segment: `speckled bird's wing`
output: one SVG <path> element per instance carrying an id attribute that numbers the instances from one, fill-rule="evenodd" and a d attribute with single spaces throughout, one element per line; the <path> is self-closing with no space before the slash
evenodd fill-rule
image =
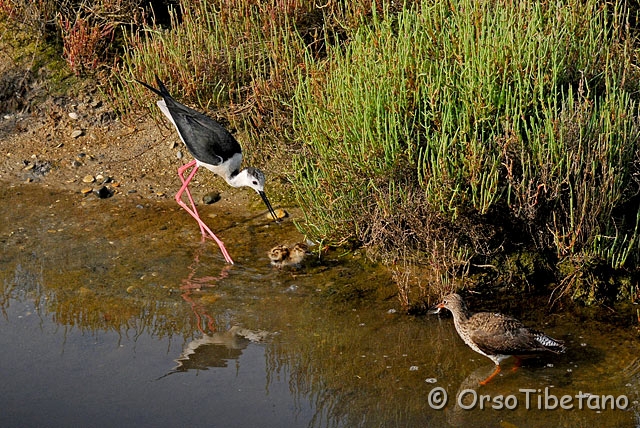
<path id="1" fill-rule="evenodd" d="M 470 339 L 484 352 L 488 354 L 516 355 L 529 353 L 544 350 L 535 340 L 534 331 L 526 327 L 517 319 L 500 314 L 488 313 L 487 312 L 474 314 L 469 320 L 470 334 Z"/>

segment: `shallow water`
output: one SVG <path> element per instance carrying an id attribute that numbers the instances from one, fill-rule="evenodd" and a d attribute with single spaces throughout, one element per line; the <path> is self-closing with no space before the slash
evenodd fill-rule
<path id="1" fill-rule="evenodd" d="M 201 214 L 225 242 L 236 264 L 226 267 L 214 242 L 200 243 L 197 225 L 171 202 L 128 199 L 120 195 L 106 200 L 63 193 L 26 185 L 1 190 L 0 229 L 0 311 L 0 396 L 3 402 L 0 426 L 218 426 L 259 427 L 492 426 L 640 426 L 640 362 L 636 331 L 570 315 L 550 316 L 525 310 L 514 314 L 567 342 L 568 354 L 526 361 L 517 372 L 511 371 L 512 361 L 505 362 L 503 373 L 484 388 L 477 384 L 493 370 L 493 364 L 464 345 L 455 332 L 450 316 L 409 317 L 400 313 L 388 275 L 356 255 L 328 254 L 296 273 L 272 268 L 265 253 L 274 245 L 301 239 L 290 220 L 274 225 L 259 214 L 218 212 L 216 205 L 203 207 Z M 615 409 L 597 410 L 595 398 L 576 398 L 580 392 L 619 399 Z M 573 410 L 548 409 L 565 394 L 571 396 L 564 406 L 573 405 Z M 442 391 L 449 396 L 443 410 L 437 409 Z M 480 409 L 481 394 L 491 399 Z"/>

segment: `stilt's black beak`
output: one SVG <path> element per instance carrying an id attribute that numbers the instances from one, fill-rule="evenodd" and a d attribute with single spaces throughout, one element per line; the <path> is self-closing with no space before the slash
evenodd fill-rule
<path id="1" fill-rule="evenodd" d="M 279 221 L 277 216 L 268 199 L 266 196 L 265 192 L 261 191 L 259 192 L 258 192 L 268 209 L 273 218 L 276 222 Z"/>

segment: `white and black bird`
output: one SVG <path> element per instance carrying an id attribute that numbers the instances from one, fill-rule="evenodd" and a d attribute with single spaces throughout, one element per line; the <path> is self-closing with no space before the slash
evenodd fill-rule
<path id="1" fill-rule="evenodd" d="M 197 220 L 204 240 L 208 235 L 217 243 L 227 263 L 234 264 L 223 243 L 200 218 L 188 187 L 200 165 L 225 179 L 228 184 L 233 187 L 247 186 L 255 190 L 261 197 L 276 222 L 277 217 L 264 191 L 265 177 L 260 170 L 250 167 L 241 170 L 242 156 L 241 146 L 233 136 L 221 125 L 213 119 L 176 101 L 170 94 L 161 80 L 156 76 L 157 89 L 141 81 L 137 81 L 162 98 L 157 104 L 161 111 L 175 127 L 180 138 L 195 159 L 178 169 L 178 173 L 182 186 L 175 196 L 176 202 L 192 216 Z M 182 195 L 185 191 L 192 207 L 187 206 L 182 200 Z M 185 179 L 184 173 L 189 168 L 193 168 Z"/>

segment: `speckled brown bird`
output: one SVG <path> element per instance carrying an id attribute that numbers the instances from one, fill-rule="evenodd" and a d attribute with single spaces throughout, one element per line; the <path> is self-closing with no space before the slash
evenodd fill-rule
<path id="1" fill-rule="evenodd" d="M 300 267 L 305 258 L 308 253 L 308 246 L 303 243 L 296 243 L 291 249 L 285 245 L 279 245 L 271 249 L 268 254 L 271 261 L 271 264 L 279 268 L 288 267 L 296 268 Z"/>
<path id="2" fill-rule="evenodd" d="M 277 267 L 282 267 L 284 261 L 288 259 L 290 255 L 290 251 L 288 247 L 284 245 L 279 245 L 274 247 L 269 251 L 268 256 L 271 262 L 271 264 Z"/>
<path id="3" fill-rule="evenodd" d="M 517 356 L 534 355 L 542 352 L 563 353 L 567 350 L 563 341 L 554 339 L 539 331 L 526 327 L 517 319 L 498 313 L 481 312 L 473 314 L 469 311 L 460 295 L 454 293 L 445 297 L 441 303 L 435 307 L 439 309 L 447 308 L 453 315 L 455 328 L 464 342 L 475 351 L 489 358 L 496 364 L 496 368 L 492 374 L 479 384 L 485 385 L 499 373 L 501 361 L 514 355 L 517 359 L 515 368 L 519 366 L 520 360 Z"/>
<path id="4" fill-rule="evenodd" d="M 290 264 L 296 266 L 300 266 L 309 252 L 308 247 L 305 243 L 300 243 L 295 244 L 291 249 L 289 258 Z"/>

